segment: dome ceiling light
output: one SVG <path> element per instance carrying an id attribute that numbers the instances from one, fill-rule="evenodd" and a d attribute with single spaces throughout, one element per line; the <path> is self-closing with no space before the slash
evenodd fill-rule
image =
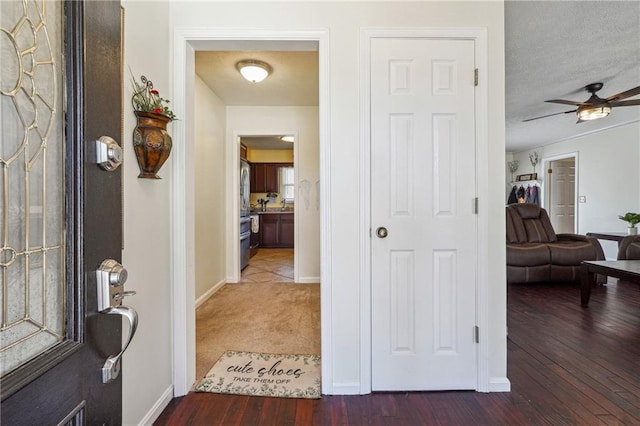
<path id="1" fill-rule="evenodd" d="M 250 59 L 251 60 L 245 60 L 239 61 L 236 65 L 236 67 L 243 77 L 247 80 L 253 83 L 258 83 L 262 81 L 269 76 L 272 71 L 271 66 L 267 63 L 262 61 Z"/>

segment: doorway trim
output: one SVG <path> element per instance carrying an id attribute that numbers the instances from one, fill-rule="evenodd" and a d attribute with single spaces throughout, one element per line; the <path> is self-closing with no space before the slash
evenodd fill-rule
<path id="1" fill-rule="evenodd" d="M 507 378 L 491 378 L 489 371 L 489 312 L 489 281 L 488 276 L 489 230 L 489 218 L 488 119 L 488 67 L 487 30 L 483 28 L 391 28 L 387 29 L 371 28 L 363 28 L 360 37 L 361 52 L 360 63 L 360 104 L 361 118 L 360 159 L 362 157 L 360 186 L 362 190 L 359 202 L 361 216 L 363 223 L 360 234 L 360 285 L 361 325 L 360 360 L 361 372 L 360 393 L 364 394 L 372 391 L 372 368 L 371 349 L 372 345 L 371 266 L 371 209 L 370 202 L 371 186 L 370 81 L 371 40 L 375 38 L 416 38 L 473 40 L 475 45 L 475 58 L 479 81 L 476 90 L 475 116 L 476 120 L 476 193 L 478 197 L 477 261 L 477 322 L 480 332 L 477 357 L 477 391 L 484 392 L 510 391 L 510 384 Z"/>
<path id="2" fill-rule="evenodd" d="M 329 394 L 333 392 L 331 333 L 332 318 L 330 249 L 331 245 L 330 198 L 327 190 L 330 186 L 330 138 L 329 31 L 325 29 L 291 30 L 265 30 L 234 28 L 179 28 L 174 31 L 172 46 L 174 112 L 185 120 L 174 122 L 171 185 L 171 233 L 172 340 L 174 397 L 186 395 L 195 381 L 195 281 L 194 260 L 195 256 L 194 183 L 194 101 L 195 51 L 200 42 L 215 41 L 317 41 L 319 61 L 319 134 L 320 156 L 320 262 L 322 393 Z"/>
<path id="3" fill-rule="evenodd" d="M 548 198 L 550 181 L 547 177 L 548 173 L 547 172 L 551 162 L 553 161 L 571 158 L 574 159 L 575 172 L 574 195 L 574 232 L 578 234 L 579 216 L 579 203 L 578 205 L 579 194 L 578 190 L 579 186 L 579 154 L 576 150 L 575 152 L 566 153 L 548 157 L 543 157 L 541 163 L 542 180 L 541 193 L 541 206 L 549 211 L 548 205 L 549 201 Z"/>

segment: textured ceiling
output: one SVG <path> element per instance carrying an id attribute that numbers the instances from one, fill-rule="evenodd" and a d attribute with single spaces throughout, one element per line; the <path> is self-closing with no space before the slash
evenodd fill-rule
<path id="1" fill-rule="evenodd" d="M 543 102 L 550 99 L 587 100 L 590 96 L 583 88 L 589 83 L 602 82 L 605 86 L 597 94 L 604 98 L 640 85 L 640 1 L 556 1 L 552 2 L 532 1 L 506 1 L 505 6 L 506 83 L 506 139 L 507 151 L 519 151 L 640 119 L 640 106 L 618 107 L 606 118 L 578 124 L 575 114 L 564 114 L 524 123 L 524 119 L 575 109 L 570 106 Z"/>
<path id="2" fill-rule="evenodd" d="M 569 106 L 543 102 L 549 99 L 562 99 L 585 101 L 590 95 L 582 89 L 589 83 L 601 82 L 605 85 L 598 95 L 604 98 L 640 85 L 640 1 L 510 1 L 505 1 L 506 99 L 506 151 L 520 151 L 629 122 L 640 120 L 640 106 L 618 107 L 606 118 L 576 125 L 576 114 L 564 114 L 525 123 L 521 120 L 575 109 Z M 226 105 L 264 106 L 301 105 L 305 106 L 318 105 L 318 58 L 316 46 L 301 45 L 296 42 L 239 42 L 235 44 L 203 41 L 196 47 L 196 72 Z M 263 60 L 273 67 L 273 74 L 262 83 L 254 84 L 244 81 L 235 68 L 236 61 L 249 58 Z"/>

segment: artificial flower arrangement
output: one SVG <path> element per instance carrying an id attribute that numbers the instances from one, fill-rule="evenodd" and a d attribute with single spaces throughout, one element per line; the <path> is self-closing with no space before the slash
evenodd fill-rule
<path id="1" fill-rule="evenodd" d="M 159 91 L 153 88 L 153 83 L 143 75 L 141 77 L 139 83 L 132 74 L 133 93 L 132 98 L 132 103 L 134 110 L 147 112 L 164 115 L 171 121 L 178 119 L 170 108 L 168 106 L 170 101 L 161 97 Z"/>

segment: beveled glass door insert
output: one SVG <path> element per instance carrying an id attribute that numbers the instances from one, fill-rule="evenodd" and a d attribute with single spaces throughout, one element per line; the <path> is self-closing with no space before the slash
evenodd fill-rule
<path id="1" fill-rule="evenodd" d="M 65 233 L 64 130 L 62 60 L 63 23 L 61 1 L 0 1 L 0 126 L 2 141 L 0 148 L 0 278 L 2 287 L 0 294 L 0 376 L 4 376 L 52 347 L 65 340 Z"/>

